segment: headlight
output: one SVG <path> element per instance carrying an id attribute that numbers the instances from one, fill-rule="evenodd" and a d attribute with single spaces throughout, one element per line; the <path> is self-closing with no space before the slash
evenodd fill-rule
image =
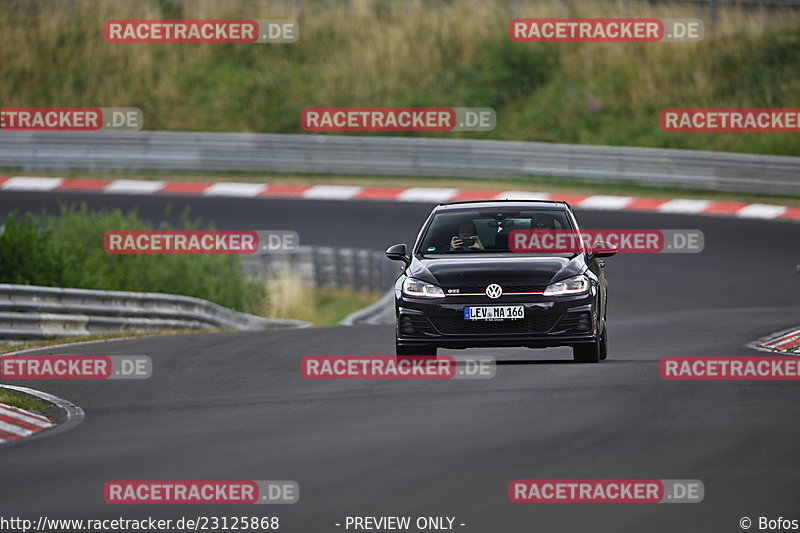
<path id="1" fill-rule="evenodd" d="M 409 296 L 424 298 L 438 298 L 445 297 L 443 290 L 438 286 L 412 278 L 406 278 L 403 283 L 403 293 Z"/>
<path id="2" fill-rule="evenodd" d="M 543 294 L 546 296 L 580 294 L 587 293 L 589 289 L 589 281 L 584 275 L 579 275 L 548 285 Z"/>

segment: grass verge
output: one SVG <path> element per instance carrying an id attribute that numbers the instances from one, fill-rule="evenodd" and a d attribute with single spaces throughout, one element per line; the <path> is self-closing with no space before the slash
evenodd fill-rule
<path id="1" fill-rule="evenodd" d="M 359 292 L 349 289 L 330 289 L 326 288 L 316 289 L 309 287 L 303 283 L 299 276 L 288 274 L 283 274 L 274 277 L 266 281 L 266 291 L 269 296 L 261 315 L 273 318 L 293 318 L 309 322 L 314 326 L 335 326 L 347 315 L 372 303 L 381 297 L 382 293 Z"/>
<path id="2" fill-rule="evenodd" d="M 6 354 L 31 349 L 44 348 L 64 344 L 70 344 L 94 341 L 109 340 L 137 337 L 184 334 L 213 333 L 213 330 L 204 330 L 165 330 L 153 332 L 137 332 L 133 331 L 113 333 L 96 334 L 76 337 L 63 337 L 39 340 L 23 340 L 11 342 L 0 346 L 0 354 Z"/>
<path id="3" fill-rule="evenodd" d="M 701 149 L 770 154 L 798 154 L 800 136 L 791 132 L 731 133 L 662 132 L 658 113 L 665 108 L 800 108 L 800 30 L 800 12 L 796 9 L 768 9 L 720 3 L 714 31 L 707 18 L 704 40 L 694 43 L 514 43 L 506 28 L 512 18 L 582 18 L 605 17 L 690 18 L 698 16 L 693 2 L 498 0 L 409 1 L 367 0 L 301 2 L 296 0 L 217 0 L 213 1 L 145 0 L 122 2 L 115 0 L 6 0 L 0 3 L 0 99 L 6 107 L 53 106 L 134 106 L 143 109 L 146 130 L 301 133 L 299 115 L 302 108 L 325 106 L 402 106 L 493 107 L 497 113 L 497 128 L 489 132 L 451 132 L 435 136 Z M 102 36 L 103 22 L 109 19 L 297 19 L 301 28 L 299 41 L 292 44 L 110 44 Z"/>
<path id="4" fill-rule="evenodd" d="M 0 385 L 0 404 L 3 404 L 35 412 L 42 411 L 52 406 L 52 405 L 37 398 L 8 389 L 4 388 Z"/>

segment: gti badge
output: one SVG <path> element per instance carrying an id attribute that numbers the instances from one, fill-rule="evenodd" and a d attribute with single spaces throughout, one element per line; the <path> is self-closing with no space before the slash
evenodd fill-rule
<path id="1" fill-rule="evenodd" d="M 502 294 L 502 288 L 497 284 L 490 284 L 485 291 L 486 295 L 490 298 L 495 299 L 499 298 Z"/>

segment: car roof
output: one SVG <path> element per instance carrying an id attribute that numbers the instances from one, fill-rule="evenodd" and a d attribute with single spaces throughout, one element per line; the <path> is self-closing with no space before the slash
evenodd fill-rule
<path id="1" fill-rule="evenodd" d="M 569 203 L 563 201 L 545 200 L 539 200 L 506 199 L 502 200 L 493 200 L 463 201 L 438 204 L 434 211 L 445 210 L 474 208 L 481 209 L 494 209 L 517 208 L 570 209 Z"/>

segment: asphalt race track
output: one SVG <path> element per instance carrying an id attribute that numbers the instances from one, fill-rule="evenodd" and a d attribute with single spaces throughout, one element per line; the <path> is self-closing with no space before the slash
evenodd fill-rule
<path id="1" fill-rule="evenodd" d="M 494 355 L 501 363 L 493 380 L 427 381 L 304 380 L 298 365 L 302 355 L 393 353 L 393 326 L 367 326 L 143 338 L 40 351 L 61 354 L 150 355 L 155 365 L 152 379 L 140 381 L 27 381 L 14 383 L 43 390 L 77 403 L 87 412 L 87 421 L 70 431 L 0 450 L 0 498 L 3 516 L 83 518 L 277 515 L 286 532 L 345 531 L 336 525 L 349 515 L 456 516 L 456 531 L 501 532 L 740 531 L 740 517 L 799 518 L 800 390 L 797 382 L 667 382 L 658 377 L 658 360 L 663 356 L 758 355 L 744 344 L 766 334 L 800 324 L 799 224 L 693 216 L 577 211 L 584 228 L 697 228 L 705 233 L 705 250 L 698 254 L 626 254 L 606 259 L 609 287 L 609 359 L 597 365 L 572 365 L 569 349 L 495 349 L 467 352 Z M 431 206 L 407 203 L 126 196 L 3 192 L 0 196 L 0 216 L 12 210 L 55 210 L 58 200 L 84 200 L 93 208 L 105 206 L 135 207 L 148 219 L 160 219 L 168 202 L 176 213 L 191 203 L 193 215 L 222 229 L 290 229 L 299 232 L 301 243 L 381 249 L 396 242 L 412 242 Z M 261 479 L 298 481 L 301 494 L 298 504 L 269 506 L 112 506 L 103 502 L 102 488 L 105 481 L 130 479 Z M 520 478 L 702 479 L 706 498 L 701 504 L 512 504 L 507 497 L 508 482 Z"/>

